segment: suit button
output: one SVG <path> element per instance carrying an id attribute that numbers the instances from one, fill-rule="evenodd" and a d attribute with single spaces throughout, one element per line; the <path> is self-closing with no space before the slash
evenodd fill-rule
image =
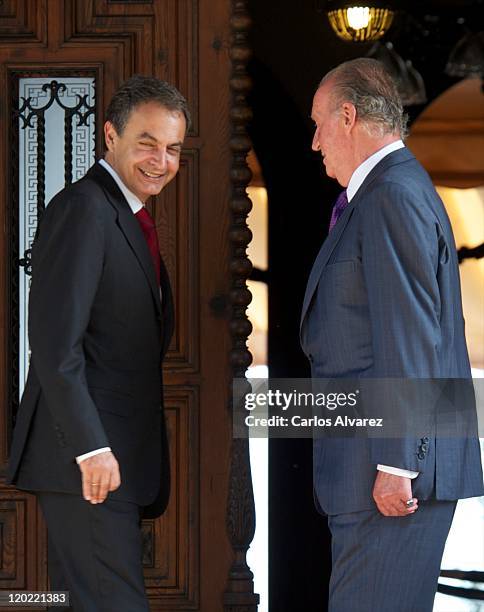
<path id="1" fill-rule="evenodd" d="M 421 451 L 419 451 L 419 453 L 417 455 L 418 459 L 421 460 L 425 459 L 425 453 Z"/>
<path id="2" fill-rule="evenodd" d="M 429 441 L 429 437 L 426 436 L 424 437 L 420 440 L 424 443 L 428 443 Z"/>
<path id="3" fill-rule="evenodd" d="M 429 446 L 427 443 L 423 443 L 420 448 L 422 449 L 420 450 L 424 452 L 424 453 L 428 452 Z"/>
<path id="4" fill-rule="evenodd" d="M 308 358 L 310 362 L 313 362 L 313 356 L 314 355 L 310 354 L 309 353 Z"/>

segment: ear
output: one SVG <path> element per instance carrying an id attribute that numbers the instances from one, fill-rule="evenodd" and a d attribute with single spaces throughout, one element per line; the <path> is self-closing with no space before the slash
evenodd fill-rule
<path id="1" fill-rule="evenodd" d="M 342 112 L 344 127 L 351 131 L 354 126 L 356 122 L 356 107 L 352 104 L 346 101 L 342 106 Z"/>
<path id="2" fill-rule="evenodd" d="M 116 140 L 118 136 L 113 124 L 109 121 L 106 121 L 104 125 L 104 134 L 106 147 L 109 151 L 113 151 L 115 144 Z"/>

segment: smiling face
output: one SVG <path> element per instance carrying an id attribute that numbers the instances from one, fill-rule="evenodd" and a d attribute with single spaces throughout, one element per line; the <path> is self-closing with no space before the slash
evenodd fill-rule
<path id="1" fill-rule="evenodd" d="M 339 108 L 335 110 L 332 104 L 331 93 L 332 85 L 330 81 L 325 83 L 319 88 L 314 96 L 311 117 L 315 124 L 315 131 L 312 144 L 312 150 L 321 152 L 326 172 L 329 177 L 334 178 L 345 188 L 353 171 L 352 165 L 351 138 L 351 128 L 354 122 L 351 105 L 345 103 Z"/>
<path id="2" fill-rule="evenodd" d="M 180 112 L 169 110 L 156 102 L 147 102 L 139 105 L 132 110 L 122 133 L 118 134 L 112 123 L 107 121 L 104 127 L 105 140 L 107 148 L 106 161 L 112 166 L 128 189 L 134 193 L 143 203 L 152 195 L 157 195 L 175 176 L 178 171 L 181 150 L 185 134 L 186 126 L 185 116 Z"/>

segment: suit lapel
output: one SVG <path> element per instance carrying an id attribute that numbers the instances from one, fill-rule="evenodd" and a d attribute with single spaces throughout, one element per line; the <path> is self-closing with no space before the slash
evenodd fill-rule
<path id="1" fill-rule="evenodd" d="M 157 311 L 161 313 L 160 294 L 160 289 L 157 282 L 156 275 L 153 263 L 146 240 L 132 211 L 127 204 L 119 212 L 118 223 L 122 231 L 135 254 L 141 266 L 151 288 Z"/>
<path id="2" fill-rule="evenodd" d="M 159 315 L 161 314 L 160 291 L 157 281 L 154 267 L 146 240 L 132 211 L 122 193 L 108 172 L 102 168 L 99 164 L 95 164 L 89 171 L 86 176 L 101 184 L 110 202 L 114 207 L 118 214 L 117 222 L 126 239 L 134 253 L 143 271 L 150 286 L 155 304 L 156 309 Z"/>
<path id="3" fill-rule="evenodd" d="M 161 265 L 160 270 L 162 298 L 162 316 L 163 320 L 162 331 L 162 359 L 165 356 L 174 330 L 174 310 L 172 293 L 168 274 L 163 260 L 160 256 L 160 261 Z"/>
<path id="4" fill-rule="evenodd" d="M 323 243 L 314 263 L 309 277 L 304 298 L 301 319 L 301 327 L 304 320 L 306 313 L 323 271 L 334 249 L 338 243 L 349 220 L 354 210 L 354 198 L 347 206 L 339 220 Z"/>
<path id="5" fill-rule="evenodd" d="M 391 166 L 415 159 L 412 153 L 406 148 L 401 148 L 385 156 L 369 173 L 347 207 L 336 225 L 325 240 L 319 252 L 312 269 L 309 277 L 304 298 L 301 316 L 300 327 L 302 327 L 310 303 L 318 284 L 324 268 L 340 239 L 357 203 L 364 195 L 369 185 Z"/>

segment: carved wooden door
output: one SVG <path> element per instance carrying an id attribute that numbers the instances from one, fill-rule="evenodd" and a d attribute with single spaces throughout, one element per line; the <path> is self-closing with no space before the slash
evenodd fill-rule
<path id="1" fill-rule="evenodd" d="M 169 507 L 162 519 L 144 522 L 144 565 L 147 590 L 153 610 L 200 610 L 204 612 L 250 612 L 256 609 L 250 574 L 244 556 L 252 535 L 254 521 L 246 442 L 231 440 L 230 383 L 233 374 L 241 375 L 250 358 L 244 345 L 247 334 L 245 279 L 251 269 L 244 252 L 248 237 L 244 221 L 250 205 L 244 190 L 249 178 L 244 159 L 249 146 L 244 130 L 248 115 L 244 97 L 248 84 L 244 69 L 248 54 L 245 41 L 248 22 L 243 1 L 209 0 L 0 0 L 0 222 L 5 231 L 0 234 L 0 291 L 4 297 L 0 330 L 0 479 L 0 588 L 7 590 L 48 590 L 46 532 L 34 497 L 6 486 L 4 478 L 12 428 L 28 366 L 28 347 L 25 330 L 29 277 L 29 250 L 37 220 L 52 194 L 81 175 L 102 153 L 103 112 L 118 84 L 134 73 L 152 74 L 176 84 L 189 101 L 194 123 L 184 145 L 179 175 L 150 206 L 158 229 L 162 253 L 170 274 L 176 305 L 176 330 L 165 366 L 166 402 L 172 469 L 172 490 Z"/>

